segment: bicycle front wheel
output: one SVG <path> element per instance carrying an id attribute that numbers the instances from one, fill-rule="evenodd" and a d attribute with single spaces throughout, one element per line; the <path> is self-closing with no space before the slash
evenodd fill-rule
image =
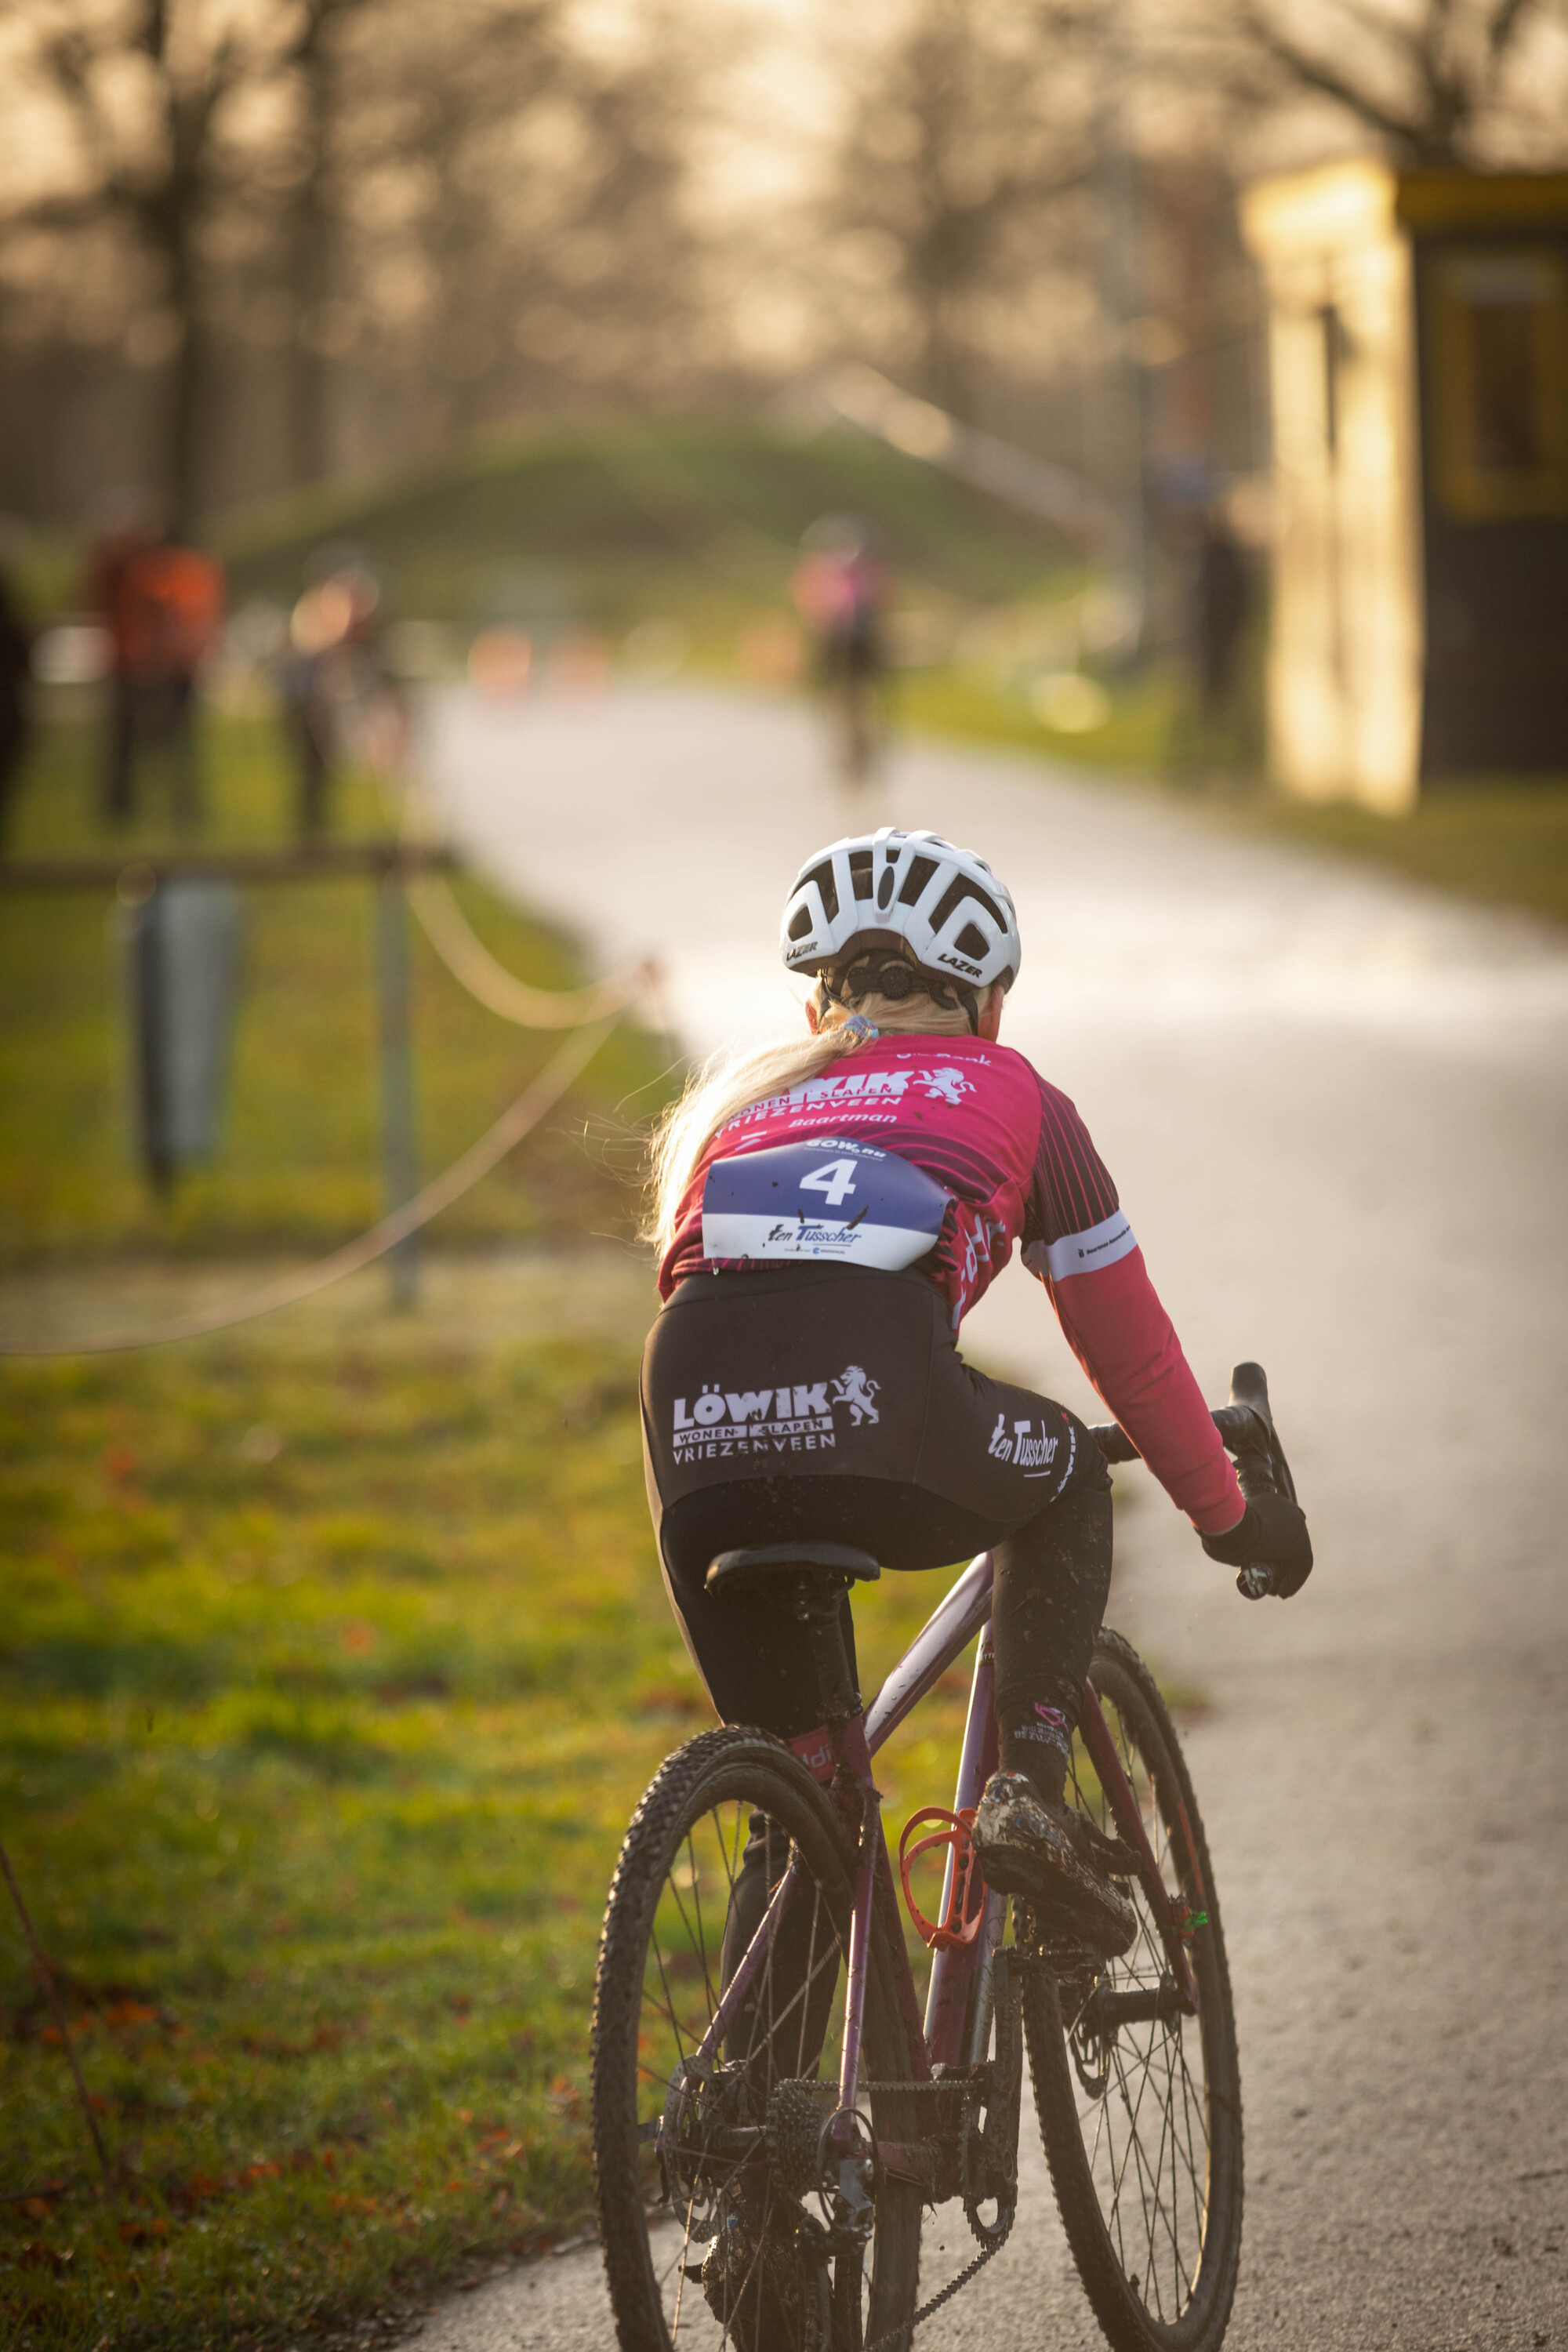
<path id="1" fill-rule="evenodd" d="M 1173 1980 L 1145 1888 L 1130 1888 L 1140 1922 L 1136 1944 L 1093 1982 L 1026 1978 L 1024 2018 L 1038 2117 L 1065 2232 L 1091 2305 L 1114 2352 L 1217 2352 L 1228 2320 L 1238 2270 L 1243 2204 L 1242 2121 L 1235 2019 L 1212 1869 L 1189 1775 L 1168 1712 L 1152 1675 L 1121 1636 L 1101 1630 L 1090 1675 L 1166 1888 L 1197 1919 L 1189 1946 L 1200 2001 L 1196 2017 L 1184 2016 L 1160 1999 Z M 1108 1834 L 1117 1827 L 1080 1741 L 1076 1741 L 1068 1796 Z M 1115 2004 L 1131 1994 L 1163 2012 L 1131 2021 Z"/>
<path id="2" fill-rule="evenodd" d="M 668 1759 L 647 1790 L 622 1846 L 601 1938 L 593 2030 L 593 2134 L 598 2208 L 609 2290 L 621 2351 L 858 2352 L 861 2343 L 905 2344 L 918 2290 L 921 2188 L 879 2168 L 871 2233 L 864 2247 L 828 2243 L 816 2189 L 818 2132 L 835 2105 L 855 1864 L 843 1822 L 825 1791 L 781 1744 L 761 1731 L 731 1727 L 703 1734 Z M 910 2077 L 910 2057 L 885 1924 L 879 1916 L 870 1948 L 862 2077 L 889 2086 Z M 786 1873 L 793 1881 L 765 1961 L 720 2036 L 710 2033 L 724 1990 Z M 887 2087 L 860 2101 L 879 2144 L 919 2142 L 919 2098 Z"/>

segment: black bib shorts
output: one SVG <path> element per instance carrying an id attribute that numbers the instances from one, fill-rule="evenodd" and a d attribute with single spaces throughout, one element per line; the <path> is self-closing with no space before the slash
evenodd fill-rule
<path id="1" fill-rule="evenodd" d="M 644 1351 L 641 1398 L 647 1489 L 667 1585 L 693 1656 L 721 1717 L 796 1737 L 819 1720 L 805 1629 L 766 1601 L 710 1599 L 702 1583 L 712 1557 L 727 1549 L 805 1539 L 862 1547 L 889 1569 L 916 1570 L 951 1565 L 989 1548 L 997 1553 L 998 1711 L 1011 1685 L 1058 1683 L 1076 1699 L 1102 1611 L 1110 1565 L 1110 1478 L 1085 1425 L 1061 1405 L 974 1370 L 957 1352 L 942 1297 L 920 1273 L 790 1265 L 766 1271 L 692 1275 L 679 1285 L 656 1321 Z"/>

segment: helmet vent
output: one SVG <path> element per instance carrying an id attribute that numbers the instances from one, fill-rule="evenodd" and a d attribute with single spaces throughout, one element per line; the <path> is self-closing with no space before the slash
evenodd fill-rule
<path id="1" fill-rule="evenodd" d="M 958 934 L 955 943 L 958 951 L 972 958 L 980 959 L 984 956 L 990 944 L 973 924 L 967 924 Z"/>
<path id="2" fill-rule="evenodd" d="M 917 901 L 936 871 L 936 861 L 927 856 L 917 855 L 911 861 L 898 894 L 900 904 L 912 904 Z"/>
<path id="3" fill-rule="evenodd" d="M 853 896 L 858 900 L 870 900 L 872 897 L 872 853 L 868 848 L 850 852 L 848 861 L 853 885 Z"/>
<path id="4" fill-rule="evenodd" d="M 803 904 L 796 910 L 788 926 L 787 935 L 791 940 L 799 940 L 813 929 L 813 919 L 808 908 Z"/>
<path id="5" fill-rule="evenodd" d="M 1005 935 L 1009 928 L 1001 908 L 968 877 L 959 877 L 950 885 L 930 919 L 932 931 L 939 934 L 945 923 L 966 899 L 972 901 L 990 916 Z"/>
<path id="6" fill-rule="evenodd" d="M 802 876 L 795 887 L 800 891 L 815 884 L 820 894 L 825 919 L 829 926 L 836 921 L 839 909 L 839 899 L 831 858 L 823 861 Z"/>

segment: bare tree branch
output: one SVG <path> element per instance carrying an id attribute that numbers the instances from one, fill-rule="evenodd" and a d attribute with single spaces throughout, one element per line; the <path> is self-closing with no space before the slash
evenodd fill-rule
<path id="1" fill-rule="evenodd" d="M 1485 36 L 1488 57 L 1494 69 L 1501 64 L 1518 32 L 1523 20 L 1536 4 L 1536 0 L 1500 0 L 1500 4 L 1487 24 Z"/>
<path id="2" fill-rule="evenodd" d="M 1342 58 L 1329 55 L 1321 42 L 1310 47 L 1279 20 L 1279 0 L 1271 7 L 1251 2 L 1238 18 L 1243 37 L 1298 89 L 1331 100 L 1419 163 L 1454 167 L 1470 161 L 1477 134 L 1496 98 L 1503 64 L 1539 0 L 1498 0 L 1495 6 L 1463 7 L 1460 0 L 1427 0 L 1414 19 L 1359 5 L 1361 0 L 1339 0 L 1339 15 L 1362 41 L 1375 47 L 1410 84 L 1409 103 L 1402 104 L 1359 73 L 1352 48 Z"/>
<path id="3" fill-rule="evenodd" d="M 1396 112 L 1331 64 L 1302 49 L 1259 9 L 1248 8 L 1242 16 L 1245 29 L 1253 41 L 1301 88 L 1335 100 L 1370 126 L 1394 141 L 1417 149 L 1423 142 L 1420 121 Z"/>

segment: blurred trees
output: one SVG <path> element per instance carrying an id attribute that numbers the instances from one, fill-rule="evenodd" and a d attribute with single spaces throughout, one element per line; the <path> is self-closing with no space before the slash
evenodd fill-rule
<path id="1" fill-rule="evenodd" d="M 1421 168 L 1466 168 L 1497 160 L 1500 138 L 1533 121 L 1563 140 L 1562 84 L 1532 89 L 1515 71 L 1531 37 L 1546 18 L 1564 19 L 1561 0 L 1419 0 L 1416 6 L 1390 6 L 1385 0 L 1328 0 L 1310 13 L 1284 0 L 1252 0 L 1239 13 L 1238 28 L 1245 47 L 1265 69 L 1261 77 L 1241 72 L 1237 79 L 1267 100 L 1296 92 L 1328 100 L 1386 148 L 1394 162 Z"/>
<path id="2" fill-rule="evenodd" d="M 221 445 L 264 379 L 284 476 L 306 479 L 351 455 L 334 442 L 332 405 L 346 379 L 374 373 L 415 440 L 476 419 L 497 380 L 606 380 L 621 370 L 647 380 L 679 350 L 689 237 L 680 212 L 681 151 L 689 110 L 687 49 L 655 7 L 616 42 L 586 42 L 563 0 L 15 0 L 0 37 L 0 291 L 7 341 L 113 350 L 159 382 L 146 475 L 179 517 L 199 513 L 226 473 Z"/>
<path id="3" fill-rule="evenodd" d="M 937 405 L 966 418 L 974 415 L 977 379 L 1015 338 L 1022 306 L 1037 337 L 1051 278 L 1060 283 L 1086 263 L 1085 226 L 1063 201 L 1086 186 L 1094 163 L 1093 16 L 1081 0 L 905 0 L 854 58 L 852 93 L 823 206 L 844 290 L 856 302 L 863 332 L 867 300 L 900 370 Z"/>
<path id="4" fill-rule="evenodd" d="M 326 19 L 355 0 L 303 0 L 300 6 L 214 16 L 181 0 L 133 0 L 104 9 L 76 0 L 17 0 L 6 31 L 5 83 L 11 148 L 32 152 L 35 182 L 8 190 L 7 275 L 47 324 L 51 311 L 90 339 L 101 328 L 125 335 L 132 358 L 167 368 L 158 481 L 176 517 L 188 518 L 198 501 L 214 335 L 220 313 L 211 280 L 225 263 L 243 268 L 275 219 L 289 184 L 289 86 L 318 51 Z"/>
<path id="5" fill-rule="evenodd" d="M 138 476 L 186 512 L 440 444 L 458 429 L 531 412 L 761 393 L 822 361 L 865 357 L 944 408 L 1066 462 L 1126 477 L 1129 449 L 1218 436 L 1231 452 L 1251 445 L 1223 421 L 1256 397 L 1249 279 L 1229 228 L 1235 180 L 1368 142 L 1405 161 L 1552 163 L 1568 148 L 1568 0 L 871 0 L 854 12 L 821 0 L 8 0 L 0 34 L 0 500 L 74 518 L 92 488 Z"/>
<path id="6" fill-rule="evenodd" d="M 689 30 L 681 19 L 650 5 L 612 47 L 584 45 L 563 0 L 458 0 L 433 10 L 421 0 L 378 0 L 346 36 L 342 79 L 353 95 L 336 108 L 330 209 L 341 247 L 333 289 L 309 341 L 354 368 L 405 385 L 428 438 L 525 404 L 555 404 L 575 389 L 616 386 L 646 394 L 682 372 L 691 325 L 697 239 L 684 211 L 684 164 L 697 91 Z"/>

